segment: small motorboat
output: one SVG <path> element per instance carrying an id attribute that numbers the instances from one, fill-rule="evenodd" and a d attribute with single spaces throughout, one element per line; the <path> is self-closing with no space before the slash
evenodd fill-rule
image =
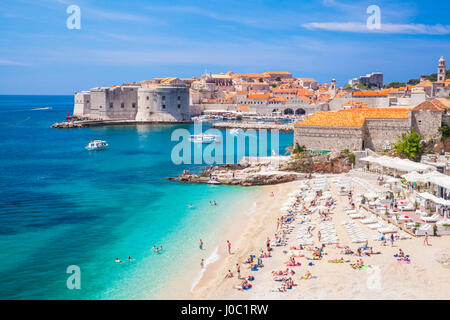
<path id="1" fill-rule="evenodd" d="M 108 146 L 107 142 L 102 140 L 91 140 L 89 144 L 85 147 L 88 150 L 103 150 L 107 148 Z"/>
<path id="2" fill-rule="evenodd" d="M 190 141 L 196 143 L 210 143 L 217 142 L 217 136 L 215 135 L 211 135 L 200 133 L 202 134 L 195 135 L 191 135 L 190 137 Z"/>
<path id="3" fill-rule="evenodd" d="M 230 130 L 230 134 L 233 135 L 238 135 L 243 133 L 243 130 L 240 128 L 234 128 Z"/>

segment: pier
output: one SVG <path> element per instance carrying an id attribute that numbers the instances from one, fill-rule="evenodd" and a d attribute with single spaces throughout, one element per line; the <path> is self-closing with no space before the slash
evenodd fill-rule
<path id="1" fill-rule="evenodd" d="M 96 126 L 117 125 L 129 125 L 150 124 L 166 125 L 183 124 L 190 124 L 194 122 L 188 121 L 166 122 L 147 121 L 125 120 L 74 120 L 76 121 L 65 122 L 61 122 L 53 124 L 50 128 L 80 128 Z"/>

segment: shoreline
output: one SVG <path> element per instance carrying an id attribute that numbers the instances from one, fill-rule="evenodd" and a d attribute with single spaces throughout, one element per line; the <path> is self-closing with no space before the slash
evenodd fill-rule
<path id="1" fill-rule="evenodd" d="M 230 219 L 222 219 L 219 226 L 217 242 L 213 244 L 204 258 L 206 263 L 207 259 L 211 259 L 210 263 L 202 271 L 200 268 L 200 259 L 194 267 L 194 270 L 189 270 L 184 274 L 182 278 L 173 279 L 168 285 L 166 290 L 159 295 L 158 299 L 171 299 L 182 300 L 205 299 L 221 299 L 219 295 L 212 297 L 209 291 L 215 287 L 218 282 L 222 283 L 224 279 L 223 266 L 232 263 L 237 259 L 241 260 L 245 256 L 244 252 L 252 251 L 252 247 L 263 241 L 269 235 L 262 232 L 268 225 L 275 233 L 275 225 L 276 219 L 280 213 L 280 209 L 276 210 L 277 203 L 284 200 L 288 197 L 288 193 L 298 185 L 299 181 L 294 181 L 276 185 L 258 186 L 254 200 L 249 203 L 245 203 L 239 210 L 239 212 L 232 212 L 229 216 Z M 260 235 L 249 242 L 247 236 L 255 232 L 255 226 L 258 221 L 257 231 Z M 231 255 L 227 254 L 226 241 L 228 240 L 232 243 Z M 245 274 L 246 265 L 241 265 L 242 274 Z M 192 284 L 197 281 L 193 293 L 191 290 Z M 274 192 L 274 197 L 269 196 L 271 192 Z M 271 207 L 274 210 L 266 210 Z M 201 272 L 201 278 L 198 277 Z M 263 215 L 264 219 L 260 220 Z"/>

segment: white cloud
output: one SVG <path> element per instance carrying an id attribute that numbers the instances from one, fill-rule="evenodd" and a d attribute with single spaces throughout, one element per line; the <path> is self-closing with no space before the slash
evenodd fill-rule
<path id="1" fill-rule="evenodd" d="M 322 30 L 343 32 L 366 33 L 376 33 L 399 34 L 412 34 L 435 35 L 443 35 L 450 34 L 450 25 L 441 25 L 407 24 L 403 24 L 381 23 L 381 29 L 369 29 L 365 23 L 353 22 L 313 22 L 304 24 L 301 26 L 310 30 Z"/>
<path id="2" fill-rule="evenodd" d="M 9 60 L 4 59 L 0 59 L 0 65 L 13 66 L 26 66 L 28 65 L 20 62 Z"/>

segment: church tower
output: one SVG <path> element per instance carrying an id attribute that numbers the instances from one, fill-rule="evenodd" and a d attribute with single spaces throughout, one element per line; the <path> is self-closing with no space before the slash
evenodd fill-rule
<path id="1" fill-rule="evenodd" d="M 439 59 L 438 66 L 437 81 L 440 82 L 445 82 L 446 80 L 446 65 L 444 57 L 443 56 Z"/>
<path id="2" fill-rule="evenodd" d="M 337 92 L 336 80 L 334 79 L 332 79 L 331 84 L 329 90 L 330 93 L 332 97 L 335 97 Z"/>

